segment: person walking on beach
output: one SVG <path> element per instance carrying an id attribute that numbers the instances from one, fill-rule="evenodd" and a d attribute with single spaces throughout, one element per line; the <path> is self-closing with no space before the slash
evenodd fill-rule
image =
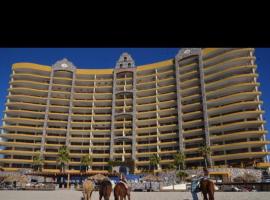
<path id="1" fill-rule="evenodd" d="M 193 200 L 198 200 L 198 196 L 197 193 L 201 191 L 200 188 L 200 181 L 203 179 L 207 179 L 211 178 L 209 176 L 209 172 L 207 168 L 205 166 L 203 169 L 203 176 L 200 176 L 198 177 L 194 175 L 192 180 L 191 183 L 191 192 Z"/>

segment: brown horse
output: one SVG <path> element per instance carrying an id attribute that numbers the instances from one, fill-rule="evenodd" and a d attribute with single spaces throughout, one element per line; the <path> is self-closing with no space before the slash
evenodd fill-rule
<path id="1" fill-rule="evenodd" d="M 112 190 L 112 185 L 109 179 L 104 179 L 101 183 L 99 189 L 99 200 L 103 199 L 102 198 L 103 196 L 104 200 L 109 200 Z"/>
<path id="2" fill-rule="evenodd" d="M 214 193 L 215 189 L 214 184 L 211 180 L 206 180 L 208 179 L 204 180 L 204 179 L 200 181 L 200 188 L 204 198 L 204 200 L 214 200 Z M 207 196 L 208 194 L 208 198 Z"/>
<path id="3" fill-rule="evenodd" d="M 94 184 L 91 182 L 93 181 L 87 180 L 83 183 L 83 194 L 84 200 L 91 200 L 91 196 L 93 191 L 94 191 Z"/>
<path id="4" fill-rule="evenodd" d="M 119 182 L 115 185 L 114 190 L 114 196 L 115 200 L 124 200 L 122 199 L 126 200 L 126 197 L 128 197 L 128 200 L 130 200 L 130 191 L 125 185 L 123 182 Z"/>

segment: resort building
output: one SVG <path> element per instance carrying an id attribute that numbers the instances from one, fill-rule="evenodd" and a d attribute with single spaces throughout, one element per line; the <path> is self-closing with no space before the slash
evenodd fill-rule
<path id="1" fill-rule="evenodd" d="M 135 162 L 136 173 L 149 168 L 149 157 L 154 154 L 160 157 L 159 170 L 166 169 L 174 162 L 174 154 L 180 151 L 186 154 L 186 166 L 190 168 L 204 165 L 204 160 L 199 150 L 200 146 L 208 146 L 212 149 L 208 162 L 213 166 L 247 166 L 254 162 L 262 165 L 268 162 L 268 156 L 265 123 L 263 116 L 264 112 L 261 108 L 259 85 L 253 48 L 184 48 L 172 59 L 145 65 L 137 66 L 131 55 L 127 53 L 122 54 L 114 67 L 110 69 L 80 69 L 66 59 L 57 62 L 51 66 L 47 66 L 30 63 L 17 63 L 13 65 L 1 132 L 1 140 L 0 144 L 3 148 L 0 152 L 3 156 L 0 160 L 1 167 L 8 171 L 16 170 L 22 168 L 31 168 L 34 156 L 41 153 L 44 159 L 44 171 L 52 172 L 60 170 L 57 162 L 58 148 L 66 144 L 70 152 L 71 159 L 68 165 L 68 170 L 73 171 L 80 170 L 80 160 L 82 156 L 90 154 L 93 160 L 90 170 L 106 172 L 109 168 L 108 160 L 123 161 L 132 158 Z"/>

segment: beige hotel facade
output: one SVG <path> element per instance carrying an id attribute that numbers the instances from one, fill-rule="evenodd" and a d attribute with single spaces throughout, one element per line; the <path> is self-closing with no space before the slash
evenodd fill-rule
<path id="1" fill-rule="evenodd" d="M 124 161 L 131 158 L 135 161 L 136 173 L 149 168 L 149 157 L 156 153 L 160 158 L 159 169 L 164 169 L 174 162 L 173 157 L 179 150 L 186 154 L 186 166 L 190 168 L 204 165 L 203 158 L 198 150 L 200 146 L 206 145 L 210 147 L 212 152 L 209 159 L 212 166 L 239 166 L 243 163 L 247 165 L 255 160 L 262 165 L 268 163 L 268 156 L 265 123 L 263 116 L 264 112 L 261 108 L 262 101 L 260 97 L 256 60 L 253 48 L 184 48 L 172 59 L 140 66 L 136 66 L 135 62 L 128 53 L 123 53 L 112 69 L 80 69 L 66 59 L 60 60 L 51 66 L 29 63 L 17 63 L 13 65 L 1 132 L 0 152 L 3 156 L 0 160 L 1 166 L 8 171 L 12 171 L 23 168 L 31 168 L 33 157 L 41 152 L 45 160 L 44 165 L 44 171 L 53 172 L 59 171 L 57 160 L 57 153 L 60 146 L 67 145 L 71 158 L 68 169 L 72 171 L 79 171 L 81 156 L 90 154 L 93 160 L 90 170 L 107 172 L 108 168 L 108 160 L 115 160 Z"/>

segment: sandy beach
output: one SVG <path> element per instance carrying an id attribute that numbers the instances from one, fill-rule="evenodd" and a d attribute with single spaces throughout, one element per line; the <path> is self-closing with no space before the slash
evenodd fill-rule
<path id="1" fill-rule="evenodd" d="M 0 200 L 22 200 L 20 199 L 28 200 L 37 200 L 35 199 L 42 200 L 81 200 L 82 196 L 82 192 L 78 191 L 68 190 L 58 190 L 54 191 L 0 191 Z M 158 199 L 159 200 L 192 200 L 191 194 L 188 192 L 132 192 L 131 196 L 131 200 L 154 200 Z M 270 196 L 270 192 L 215 192 L 215 199 L 220 200 L 269 200 Z M 98 200 L 98 193 L 94 192 L 92 196 L 92 200 Z M 110 200 L 114 200 L 113 194 L 111 195 Z M 202 200 L 202 197 L 199 193 L 199 199 Z"/>

